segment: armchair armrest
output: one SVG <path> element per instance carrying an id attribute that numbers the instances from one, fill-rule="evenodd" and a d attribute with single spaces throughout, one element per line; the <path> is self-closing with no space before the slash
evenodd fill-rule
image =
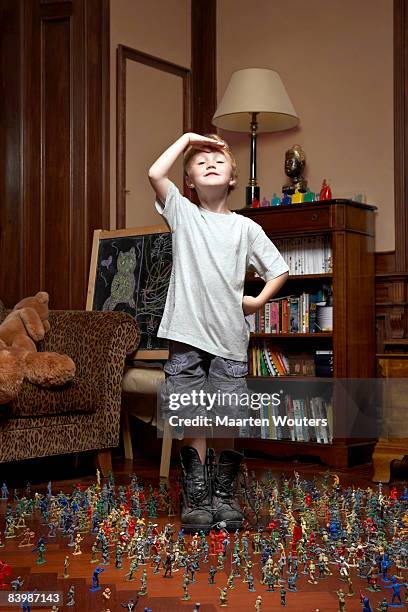
<path id="1" fill-rule="evenodd" d="M 117 312 L 83 311 L 70 311 L 50 311 L 49 317 L 51 328 L 42 342 L 38 346 L 39 351 L 53 351 L 69 355 L 75 363 L 77 371 L 77 376 L 90 379 L 98 392 L 100 407 L 104 404 L 107 396 L 115 395 L 120 402 L 121 384 L 126 354 L 136 350 L 140 340 L 140 331 L 136 322 L 129 314 Z"/>

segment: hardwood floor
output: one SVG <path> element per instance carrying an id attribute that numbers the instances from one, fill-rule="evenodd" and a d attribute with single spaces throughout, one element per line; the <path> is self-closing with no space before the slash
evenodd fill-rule
<path id="1" fill-rule="evenodd" d="M 90 592 L 91 579 L 95 566 L 90 563 L 90 550 L 95 536 L 83 533 L 82 556 L 72 556 L 72 548 L 67 547 L 68 540 L 58 532 L 57 537 L 46 544 L 46 564 L 36 565 L 36 554 L 29 548 L 18 548 L 19 538 L 3 539 L 4 547 L 0 549 L 0 560 L 10 564 L 13 569 L 13 578 L 19 575 L 24 579 L 24 590 L 62 591 L 65 599 L 69 586 L 75 585 L 75 607 L 69 608 L 60 606 L 59 610 L 104 611 L 102 590 L 108 586 L 112 592 L 108 607 L 111 612 L 124 609 L 121 604 L 134 597 L 140 586 L 141 568 L 137 570 L 135 583 L 127 581 L 125 575 L 128 570 L 129 562 L 124 555 L 123 569 L 114 569 L 114 552 L 111 552 L 111 563 L 100 576 L 102 591 Z M 224 587 L 230 571 L 230 560 L 227 555 L 224 571 L 216 573 L 215 586 L 208 585 L 208 565 L 201 563 L 201 571 L 197 573 L 197 583 L 190 585 L 191 600 L 187 602 L 181 601 L 183 573 L 180 569 L 171 580 L 164 579 L 161 574 L 154 576 L 151 564 L 146 566 L 148 577 L 148 594 L 140 598 L 136 611 L 151 608 L 153 612 L 183 610 L 192 611 L 196 601 L 201 603 L 200 612 L 211 612 L 219 609 L 219 587 Z M 28 479 L 32 484 L 32 492 L 45 493 L 48 481 L 52 480 L 53 493 L 62 490 L 68 493 L 78 481 L 84 488 L 96 482 L 90 456 L 83 458 L 77 463 L 73 457 L 49 459 L 10 466 L 0 466 L 0 485 L 5 479 L 11 491 L 16 486 L 21 495 Z M 315 587 L 307 582 L 307 576 L 299 574 L 297 594 L 288 592 L 286 609 L 290 611 L 314 612 L 318 610 L 327 612 L 338 610 L 336 591 L 340 586 L 347 593 L 347 586 L 334 577 L 320 581 Z M 279 592 L 269 593 L 259 581 L 261 576 L 259 557 L 254 559 L 255 593 L 250 592 L 240 578 L 235 581 L 236 589 L 228 591 L 228 608 L 235 612 L 254 610 L 257 594 L 263 597 L 262 612 L 281 608 Z M 295 468 L 304 479 L 323 478 L 327 469 L 322 465 L 259 460 L 248 460 L 248 470 L 255 470 L 259 478 L 269 469 L 278 478 L 284 473 L 290 476 Z M 158 483 L 158 460 L 139 459 L 132 463 L 114 457 L 114 472 L 116 485 L 129 484 L 129 474 L 135 472 L 145 485 Z M 373 610 L 385 594 L 389 600 L 389 590 L 374 595 L 367 590 L 367 582 L 358 578 L 354 571 L 353 584 L 356 595 L 346 599 L 346 612 L 361 610 L 359 598 L 360 588 L 369 596 Z M 371 466 L 367 465 L 345 470 L 337 470 L 342 486 L 354 485 L 364 488 L 370 485 Z M 41 534 L 47 537 L 48 529 L 40 521 L 38 512 L 27 524 L 36 532 L 35 542 Z M 0 533 L 4 532 L 6 503 L 0 502 Z M 66 554 L 70 557 L 69 578 L 63 579 L 63 564 Z M 173 484 L 178 475 L 178 469 L 173 462 L 169 481 Z M 157 521 L 161 526 L 169 520 L 164 514 Z M 216 564 L 216 557 L 210 557 L 210 563 Z M 176 517 L 173 521 L 177 529 L 179 524 Z M 1 610 L 17 609 L 0 606 Z M 51 610 L 51 606 L 42 609 Z M 404 579 L 408 578 L 404 571 Z"/>

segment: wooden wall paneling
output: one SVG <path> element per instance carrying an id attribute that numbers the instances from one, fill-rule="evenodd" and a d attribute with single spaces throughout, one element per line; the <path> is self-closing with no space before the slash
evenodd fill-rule
<path id="1" fill-rule="evenodd" d="M 109 72 L 110 58 L 110 35 L 109 0 L 86 0 L 85 7 L 85 21 L 86 35 L 85 39 L 86 67 L 86 99 L 88 103 L 88 109 L 86 127 L 86 153 L 87 159 L 85 171 L 86 207 L 87 220 L 86 225 L 87 231 L 85 236 L 87 257 L 90 256 L 93 237 L 93 230 L 98 228 L 109 229 L 109 198 L 109 177 L 110 173 L 109 162 L 109 146 L 110 123 L 109 110 L 110 76 Z"/>
<path id="2" fill-rule="evenodd" d="M 22 68 L 21 83 L 22 91 L 21 126 L 23 146 L 22 157 L 22 168 L 23 200 L 22 204 L 23 214 L 20 236 L 23 251 L 22 266 L 23 279 L 21 297 L 32 294 L 39 290 L 47 289 L 43 284 L 42 240 L 43 234 L 41 190 L 41 176 L 42 156 L 41 140 L 42 136 L 41 121 L 41 102 L 42 98 L 41 83 L 41 51 L 39 35 L 40 9 L 38 2 L 32 2 L 28 3 L 20 0 L 23 13 L 22 28 L 20 34 L 20 40 L 22 48 Z"/>
<path id="3" fill-rule="evenodd" d="M 215 112 L 217 104 L 216 39 L 216 0 L 191 0 L 191 34 L 192 74 L 192 131 L 202 134 L 216 132 L 216 128 L 212 124 L 212 117 Z"/>
<path id="4" fill-rule="evenodd" d="M 0 216 L 0 256 L 3 261 L 12 261 L 12 269 L 0 268 L 0 294 L 9 306 L 23 296 L 42 289 L 50 291 L 52 308 L 84 308 L 93 229 L 109 226 L 109 0 L 75 0 L 58 2 L 42 0 L 19 1 L 1 0 L 2 29 L 1 44 L 3 63 L 1 75 L 3 90 L 9 92 L 2 100 L 6 130 L 0 137 L 0 156 L 4 159 L 6 171 L 2 182 L 3 194 Z"/>
<path id="5" fill-rule="evenodd" d="M 408 194 L 408 179 L 406 167 L 408 156 L 407 124 L 408 118 L 408 65 L 407 61 L 408 43 L 408 16 L 406 0 L 394 0 L 394 180 L 395 202 L 395 252 L 376 253 L 376 294 L 377 354 L 381 354 L 390 348 L 405 350 L 405 346 L 390 344 L 406 339 L 408 328 L 408 313 L 407 304 L 408 282 L 408 214 L 407 210 Z"/>
<path id="6" fill-rule="evenodd" d="M 408 101 L 407 95 L 408 73 L 407 53 L 408 49 L 408 13 L 406 0 L 394 0 L 394 136 L 394 176 L 395 204 L 395 272 L 408 271 L 408 214 L 406 205 L 408 201 L 408 177 L 407 172 L 408 150 L 408 111 L 407 107 Z"/>
<path id="7" fill-rule="evenodd" d="M 73 276 L 77 277 L 79 270 L 83 247 L 83 229 L 82 210 L 83 177 L 78 153 L 83 149 L 83 130 L 80 124 L 84 114 L 81 105 L 80 87 L 83 81 L 81 73 L 83 64 L 78 61 L 83 37 L 79 31 L 80 26 L 72 13 L 53 12 L 52 16 L 41 15 L 40 35 L 41 63 L 41 100 L 40 121 L 42 130 L 41 139 L 41 176 L 40 180 L 41 198 L 40 209 L 41 224 L 40 285 L 50 293 L 52 304 L 73 304 L 73 285 L 79 287 L 80 283 L 73 283 Z M 46 8 L 65 8 L 65 3 L 55 5 L 46 5 Z M 61 282 L 62 271 L 66 282 Z M 75 239 L 75 251 L 73 251 L 73 239 Z M 72 95 L 73 89 L 76 95 Z"/>
<path id="8" fill-rule="evenodd" d="M 21 103 L 20 75 L 21 63 L 21 50 L 20 39 L 21 13 L 22 5 L 14 0 L 3 0 L 0 4 L 0 22 L 1 26 L 0 41 L 0 56 L 2 60 L 0 66 L 0 90 L 4 93 L 0 97 L 0 114 L 1 120 L 0 141 L 0 298 L 8 307 L 17 302 L 22 292 L 23 276 L 23 251 L 20 233 L 23 213 L 22 206 L 22 189 L 20 180 L 22 169 L 22 143 L 20 123 Z"/>

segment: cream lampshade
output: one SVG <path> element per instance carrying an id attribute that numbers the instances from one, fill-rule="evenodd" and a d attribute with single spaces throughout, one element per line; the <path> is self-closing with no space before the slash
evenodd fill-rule
<path id="1" fill-rule="evenodd" d="M 295 110 L 278 73 L 274 70 L 259 68 L 251 68 L 234 71 L 221 101 L 213 117 L 212 124 L 223 129 L 241 132 L 248 132 L 248 127 L 251 135 L 251 152 L 249 185 L 247 186 L 246 201 L 247 206 L 259 205 L 259 189 L 256 178 L 256 136 L 258 132 L 271 132 L 287 130 L 296 127 L 299 122 L 299 118 Z"/>

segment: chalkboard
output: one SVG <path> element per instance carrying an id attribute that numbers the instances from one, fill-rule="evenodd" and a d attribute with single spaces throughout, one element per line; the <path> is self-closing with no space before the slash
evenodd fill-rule
<path id="1" fill-rule="evenodd" d="M 87 310 L 110 311 L 115 310 L 131 314 L 138 322 L 141 332 L 140 345 L 134 357 L 144 359 L 154 358 L 165 360 L 168 356 L 168 340 L 156 337 L 165 305 L 172 264 L 172 249 L 171 234 L 166 226 L 152 226 L 129 229 L 109 231 L 95 230 L 94 236 L 88 287 Z"/>

